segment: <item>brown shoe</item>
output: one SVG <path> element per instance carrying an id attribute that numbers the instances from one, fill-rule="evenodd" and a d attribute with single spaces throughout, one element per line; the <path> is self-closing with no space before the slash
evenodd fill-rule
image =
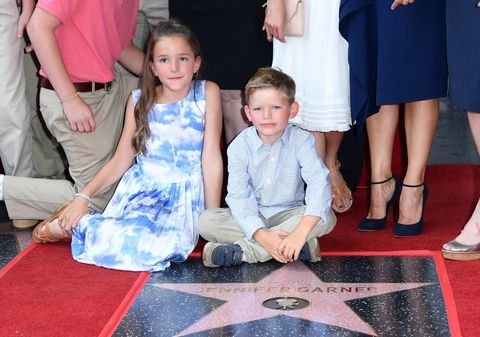
<path id="1" fill-rule="evenodd" d="M 50 228 L 50 223 L 57 219 L 66 207 L 68 206 L 69 202 L 62 204 L 50 217 L 49 217 L 43 221 L 38 224 L 34 229 L 32 233 L 32 241 L 40 243 L 50 242 L 54 242 L 59 241 L 66 238 L 59 238 L 53 235 Z"/>
<path id="2" fill-rule="evenodd" d="M 25 229 L 30 228 L 38 224 L 39 220 L 20 220 L 16 219 L 18 220 L 12 220 L 13 226 L 18 229 Z"/>

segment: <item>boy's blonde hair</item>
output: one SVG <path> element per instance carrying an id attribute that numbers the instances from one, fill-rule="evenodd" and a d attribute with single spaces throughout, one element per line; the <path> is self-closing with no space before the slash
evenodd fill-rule
<path id="1" fill-rule="evenodd" d="M 277 89 L 283 92 L 291 105 L 295 100 L 295 92 L 296 88 L 295 81 L 288 75 L 277 69 L 266 67 L 265 68 L 261 68 L 251 77 L 249 81 L 245 87 L 245 93 L 247 105 L 248 105 L 251 96 L 257 89 L 273 88 Z"/>

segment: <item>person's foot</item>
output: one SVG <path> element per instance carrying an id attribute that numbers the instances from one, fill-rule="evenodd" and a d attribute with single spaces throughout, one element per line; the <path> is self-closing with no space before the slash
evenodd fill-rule
<path id="1" fill-rule="evenodd" d="M 340 164 L 337 160 L 335 165 L 329 168 L 329 176 L 330 182 L 332 186 L 332 194 L 333 192 L 332 201 L 332 207 L 336 213 L 342 213 L 348 211 L 351 207 L 353 203 L 352 193 L 342 176 L 340 170 Z"/>
<path id="2" fill-rule="evenodd" d="M 475 219 L 475 212 L 471 219 L 467 223 L 461 233 L 453 240 L 446 243 L 442 246 L 442 253 L 444 258 L 453 260 L 464 261 L 475 260 L 480 259 L 480 217 Z"/>
<path id="3" fill-rule="evenodd" d="M 472 218 L 467 222 L 465 226 L 461 232 L 454 240 L 458 243 L 464 245 L 474 245 L 480 242 L 480 218 L 476 219 L 472 216 Z M 449 243 L 443 245 L 443 249 L 449 249 Z"/>
<path id="4" fill-rule="evenodd" d="M 422 216 L 423 202 L 423 191 L 425 187 L 423 186 L 416 188 L 402 188 L 402 191 L 400 195 L 399 206 L 399 214 L 398 223 L 406 225 L 415 224 L 419 222 Z"/>
<path id="5" fill-rule="evenodd" d="M 231 266 L 238 265 L 242 263 L 243 252 L 241 248 L 238 244 L 224 244 L 208 242 L 204 245 L 202 256 L 203 264 L 208 267 Z"/>
<path id="6" fill-rule="evenodd" d="M 314 237 L 306 242 L 302 248 L 299 255 L 299 259 L 303 261 L 310 262 L 317 262 L 321 260 L 320 250 L 320 246 L 318 240 L 318 238 Z"/>
<path id="7" fill-rule="evenodd" d="M 63 231 L 58 222 L 58 218 L 51 221 L 43 221 L 35 227 L 32 233 L 32 240 L 38 243 L 55 242 L 65 240 L 71 238 L 68 234 Z"/>
<path id="8" fill-rule="evenodd" d="M 366 218 L 370 219 L 383 219 L 386 215 L 386 209 L 388 201 L 392 199 L 395 189 L 395 179 L 391 179 L 383 183 L 371 184 L 370 199 L 370 208 Z"/>

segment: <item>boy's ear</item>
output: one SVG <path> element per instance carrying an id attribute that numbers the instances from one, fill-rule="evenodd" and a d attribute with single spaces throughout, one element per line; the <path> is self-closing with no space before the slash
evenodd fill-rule
<path id="1" fill-rule="evenodd" d="M 296 101 L 290 105 L 290 113 L 289 118 L 291 119 L 295 117 L 298 113 L 299 109 L 299 103 Z"/>
<path id="2" fill-rule="evenodd" d="M 200 69 L 201 63 L 202 61 L 200 56 L 197 56 L 195 59 L 194 69 L 194 73 L 195 73 Z"/>
<path id="3" fill-rule="evenodd" d="M 244 111 L 247 118 L 251 123 L 252 121 L 250 111 L 248 105 L 245 105 L 244 107 Z"/>

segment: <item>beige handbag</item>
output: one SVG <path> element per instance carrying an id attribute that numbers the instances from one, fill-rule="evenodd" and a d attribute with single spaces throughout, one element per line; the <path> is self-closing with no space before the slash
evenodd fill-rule
<path id="1" fill-rule="evenodd" d="M 285 36 L 295 36 L 299 37 L 304 35 L 304 0 L 285 0 L 286 24 L 284 30 Z"/>

